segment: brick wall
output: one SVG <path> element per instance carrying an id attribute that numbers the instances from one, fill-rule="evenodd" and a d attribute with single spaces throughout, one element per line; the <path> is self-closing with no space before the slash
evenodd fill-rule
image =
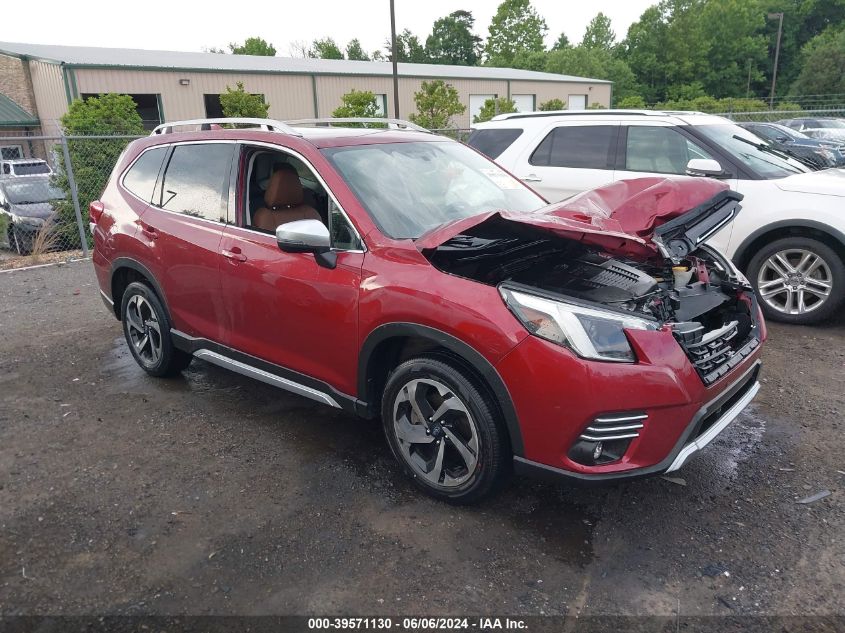
<path id="1" fill-rule="evenodd" d="M 30 113 L 37 116 L 37 111 L 31 77 L 27 63 L 17 58 L 4 55 L 0 55 L 0 91 Z"/>

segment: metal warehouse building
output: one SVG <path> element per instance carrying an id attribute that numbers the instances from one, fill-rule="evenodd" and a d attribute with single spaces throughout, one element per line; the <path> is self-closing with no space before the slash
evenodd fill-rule
<path id="1" fill-rule="evenodd" d="M 7 104 L 5 110 L 14 114 L 0 123 L 0 131 L 31 129 L 37 119 L 44 134 L 57 133 L 57 123 L 72 99 L 112 92 L 132 94 L 147 127 L 171 120 L 221 116 L 219 95 L 240 81 L 250 93 L 261 94 L 269 105 L 269 116 L 278 119 L 325 117 L 340 105 L 342 95 L 353 89 L 375 92 L 382 110 L 393 115 L 392 64 L 385 62 L 310 59 L 128 49 L 43 45 L 0 42 L 0 94 L 17 107 Z M 456 88 L 467 111 L 452 120 L 453 125 L 466 128 L 485 100 L 494 96 L 513 98 L 520 110 L 529 111 L 548 99 L 558 98 L 575 110 L 596 103 L 609 108 L 612 86 L 608 81 L 516 69 L 399 63 L 399 116 L 406 117 L 415 110 L 413 96 L 424 80 L 442 79 Z"/>

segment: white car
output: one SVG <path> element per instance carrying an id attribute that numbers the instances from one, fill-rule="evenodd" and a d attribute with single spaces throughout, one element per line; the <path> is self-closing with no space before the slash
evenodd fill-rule
<path id="1" fill-rule="evenodd" d="M 42 159 L 5 159 L 0 161 L 0 179 L 34 176 L 51 176 L 53 172 L 48 163 Z"/>
<path id="2" fill-rule="evenodd" d="M 813 138 L 843 142 L 845 142 L 845 120 L 829 117 L 823 117 L 821 118 L 798 118 L 781 121 L 779 123 Z"/>
<path id="3" fill-rule="evenodd" d="M 833 316 L 845 298 L 845 169 L 834 169 L 812 172 L 725 118 L 693 112 L 598 110 L 594 111 L 517 113 L 496 116 L 492 121 L 476 125 L 467 142 L 524 181 L 553 203 L 611 181 L 654 175 L 717 177 L 745 196 L 738 217 L 707 240 L 727 254 L 752 281 L 769 319 L 795 323 L 813 323 Z"/>

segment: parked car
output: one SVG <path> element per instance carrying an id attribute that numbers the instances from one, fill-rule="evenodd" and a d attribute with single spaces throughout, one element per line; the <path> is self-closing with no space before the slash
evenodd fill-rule
<path id="1" fill-rule="evenodd" d="M 700 113 L 608 110 L 585 112 L 543 112 L 501 115 L 477 126 L 467 142 L 481 151 L 492 148 L 487 155 L 553 202 L 604 183 L 655 174 L 704 176 L 722 180 L 744 195 L 744 213 L 708 238 L 710 243 L 729 255 L 755 286 L 767 317 L 784 322 L 808 324 L 836 315 L 845 300 L 845 216 L 842 211 L 845 200 L 845 172 L 837 168 L 814 172 L 765 144 L 759 138 L 726 119 Z"/>
<path id="2" fill-rule="evenodd" d="M 841 119 L 830 117 L 823 117 L 819 118 L 797 118 L 779 121 L 778 123 L 803 133 L 813 138 L 832 140 L 840 142 L 845 142 L 845 122 Z"/>
<path id="3" fill-rule="evenodd" d="M 153 377 L 185 369 L 193 356 L 363 417 L 381 417 L 388 443 L 401 466 L 426 493 L 451 502 L 473 502 L 496 490 L 511 469 L 578 480 L 603 481 L 674 471 L 717 435 L 754 398 L 765 325 L 754 294 L 741 272 L 701 238 L 737 214 L 741 196 L 714 180 L 649 178 L 617 184 L 553 206 L 493 163 L 466 146 L 403 123 L 386 122 L 390 129 L 332 128 L 332 119 L 288 124 L 258 120 L 265 129 L 209 129 L 213 123 L 256 124 L 252 119 L 209 120 L 161 125 L 150 137 L 129 144 L 99 201 L 92 202 L 93 260 L 101 294 L 110 312 L 121 321 L 128 346 L 139 366 Z M 175 132 L 196 125 L 206 130 Z"/>
<path id="4" fill-rule="evenodd" d="M 815 170 L 828 168 L 845 166 L 845 144 L 839 142 L 820 139 L 814 139 L 802 133 L 780 124 L 760 122 L 737 123 L 738 125 L 769 143 L 774 148 L 783 152 Z"/>
<path id="5" fill-rule="evenodd" d="M 17 178 L 0 180 L 0 214 L 6 218 L 6 229 L 9 246 L 19 254 L 27 254 L 31 252 L 36 235 L 55 214 L 54 205 L 55 201 L 64 197 L 64 193 L 51 184 L 50 178 L 40 177 Z"/>
<path id="6" fill-rule="evenodd" d="M 0 161 L 0 179 L 34 176 L 48 176 L 53 174 L 52 170 L 47 162 L 41 159 L 5 159 Z"/>

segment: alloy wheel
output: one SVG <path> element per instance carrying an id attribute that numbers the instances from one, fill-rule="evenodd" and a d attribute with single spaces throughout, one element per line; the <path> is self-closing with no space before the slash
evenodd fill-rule
<path id="1" fill-rule="evenodd" d="M 393 408 L 393 425 L 401 456 L 417 476 L 425 480 L 428 484 L 445 489 L 453 489 L 467 482 L 474 475 L 479 458 L 479 433 L 473 417 L 464 403 L 449 387 L 435 379 L 425 378 L 410 380 L 400 389 L 395 398 Z"/>
<path id="2" fill-rule="evenodd" d="M 808 313 L 818 309 L 825 303 L 830 295 L 833 284 L 833 275 L 827 262 L 817 254 L 806 249 L 793 248 L 785 250 L 778 251 L 765 260 L 758 273 L 757 287 L 760 298 L 772 309 L 783 314 L 796 315 Z"/>
<path id="3" fill-rule="evenodd" d="M 162 342 L 161 329 L 158 317 L 150 302 L 140 294 L 136 294 L 129 299 L 126 309 L 126 316 L 127 330 L 132 344 L 139 358 L 148 365 L 155 365 L 162 356 Z"/>

